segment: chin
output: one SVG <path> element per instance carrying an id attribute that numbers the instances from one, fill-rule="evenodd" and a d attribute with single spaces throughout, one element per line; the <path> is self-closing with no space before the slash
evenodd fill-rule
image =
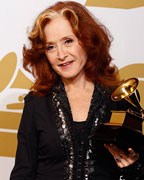
<path id="1" fill-rule="evenodd" d="M 67 75 L 61 75 L 63 74 L 60 75 L 62 79 L 73 79 L 77 76 L 74 74 L 70 73 Z"/>

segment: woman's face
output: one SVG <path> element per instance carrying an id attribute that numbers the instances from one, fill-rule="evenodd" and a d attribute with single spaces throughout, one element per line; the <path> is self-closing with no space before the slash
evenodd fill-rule
<path id="1" fill-rule="evenodd" d="M 45 53 L 52 67 L 56 73 L 60 75 L 63 80 L 72 80 L 76 78 L 83 78 L 84 76 L 84 67 L 86 63 L 87 59 L 87 57 L 86 53 L 80 44 L 79 40 L 78 39 L 74 33 L 73 34 L 72 28 L 69 22 L 66 18 L 62 16 L 58 16 L 50 21 L 45 27 L 44 29 L 44 33 L 46 38 L 46 49 Z"/>

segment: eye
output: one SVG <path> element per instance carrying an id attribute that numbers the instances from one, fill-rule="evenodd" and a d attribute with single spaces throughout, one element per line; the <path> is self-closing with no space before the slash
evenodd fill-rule
<path id="1" fill-rule="evenodd" d="M 73 43 L 73 39 L 66 39 L 65 42 L 66 45 L 69 45 Z"/>
<path id="2" fill-rule="evenodd" d="M 54 51 L 55 47 L 54 45 L 50 45 L 46 47 L 46 49 L 49 53 L 50 52 Z"/>

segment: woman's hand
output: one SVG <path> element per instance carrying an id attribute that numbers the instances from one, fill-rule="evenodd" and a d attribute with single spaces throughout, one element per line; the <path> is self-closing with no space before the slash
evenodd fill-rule
<path id="1" fill-rule="evenodd" d="M 132 164 L 139 159 L 139 155 L 136 153 L 135 152 L 132 148 L 128 148 L 128 153 L 116 146 L 117 145 L 111 144 L 104 144 L 104 147 L 108 149 L 109 151 L 113 156 L 117 164 L 120 168 L 126 167 Z"/>

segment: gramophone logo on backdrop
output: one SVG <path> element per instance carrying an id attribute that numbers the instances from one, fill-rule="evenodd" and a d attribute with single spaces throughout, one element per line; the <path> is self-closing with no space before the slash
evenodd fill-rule
<path id="1" fill-rule="evenodd" d="M 17 61 L 17 57 L 15 53 L 13 52 L 12 52 L 8 54 L 1 60 L 0 61 L 0 156 L 14 157 L 15 155 L 17 140 L 16 135 L 17 135 L 15 131 L 18 128 L 21 116 L 21 114 L 23 107 L 23 105 L 24 93 L 25 95 L 32 84 L 32 82 L 28 77 L 27 79 L 26 75 L 19 69 L 16 74 Z M 142 6 L 144 6 L 144 0 L 91 0 L 87 0 L 85 5 L 88 6 L 106 7 L 127 9 L 134 8 Z M 122 78 L 127 79 L 133 77 L 141 78 L 140 81 L 138 88 L 141 95 L 143 92 L 144 86 L 144 82 L 143 80 L 144 76 L 143 72 L 144 68 L 144 64 L 133 64 L 125 67 L 120 70 L 120 74 Z M 141 97 L 141 104 L 144 108 L 144 97 L 142 94 Z"/>
<path id="2" fill-rule="evenodd" d="M 7 54 L 0 62 L 0 99 L 2 103 L 1 102 L 0 113 L 0 147 L 1 145 L 0 152 L 0 156 L 5 156 L 12 157 L 15 155 L 16 141 L 16 131 L 19 125 L 19 123 L 21 116 L 21 112 L 23 108 L 23 105 L 24 95 L 27 91 L 31 85 L 32 83 L 23 73 L 20 69 L 18 71 L 13 81 L 13 77 L 15 73 L 17 62 L 17 58 L 16 54 L 12 52 L 12 53 Z"/>

